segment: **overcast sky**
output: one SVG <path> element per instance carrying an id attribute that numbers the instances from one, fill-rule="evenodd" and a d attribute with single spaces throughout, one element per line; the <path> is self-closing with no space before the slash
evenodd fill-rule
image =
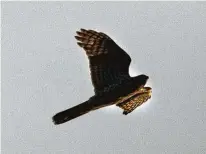
<path id="1" fill-rule="evenodd" d="M 206 27 L 206 2 L 200 2 L 91 2 L 2 2 L 2 130 L 2 154 L 9 154 L 73 154 L 89 154 L 93 153 L 106 154 L 175 154 L 206 154 Z M 52 122 L 51 117 L 58 112 L 83 102 L 93 95 L 93 89 L 90 79 L 88 60 L 83 50 L 78 47 L 74 38 L 75 32 L 78 28 L 92 29 L 106 33 L 130 55 L 132 59 L 131 67 L 133 76 L 142 73 L 147 74 L 150 78 L 149 84 L 153 87 L 152 99 L 148 103 L 126 116 L 122 115 L 122 110 L 114 107 L 110 107 L 93 112 L 61 125 L 55 126 Z"/>

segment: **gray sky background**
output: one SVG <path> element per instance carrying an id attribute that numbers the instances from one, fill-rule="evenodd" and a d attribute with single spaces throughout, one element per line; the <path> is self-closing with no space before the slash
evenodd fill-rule
<path id="1" fill-rule="evenodd" d="M 72 153 L 83 154 L 97 153 L 134 154 L 140 153 L 145 154 L 160 154 L 164 153 L 171 154 L 177 153 L 182 154 L 201 154 L 206 153 L 206 35 L 206 2 L 200 2 L 92 2 L 2 2 L 2 134 L 2 154 L 26 154 L 30 153 L 35 154 L 67 154 Z M 96 111 L 59 126 L 53 125 L 51 118 L 54 114 L 86 100 L 93 95 L 93 88 L 91 84 L 87 58 L 82 49 L 77 46 L 74 38 L 75 32 L 80 28 L 93 29 L 104 32 L 110 36 L 124 49 L 129 53 L 132 59 L 131 66 L 136 73 L 140 72 L 149 75 L 153 90 L 152 100 L 144 106 L 127 116 L 122 115 L 121 109 L 108 108 Z"/>

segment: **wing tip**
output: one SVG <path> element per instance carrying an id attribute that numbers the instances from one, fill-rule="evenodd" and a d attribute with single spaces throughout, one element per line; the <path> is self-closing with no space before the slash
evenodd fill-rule
<path id="1" fill-rule="evenodd" d="M 87 30 L 83 28 L 80 28 L 80 31 L 83 32 L 87 32 Z"/>
<path id="2" fill-rule="evenodd" d="M 125 111 L 123 111 L 123 115 L 126 115 L 130 112 Z"/>
<path id="3" fill-rule="evenodd" d="M 83 40 L 82 39 L 82 37 L 78 36 L 73 36 L 79 41 Z"/>
<path id="4" fill-rule="evenodd" d="M 83 48 L 84 47 L 84 43 L 78 42 L 77 43 L 78 45 Z"/>

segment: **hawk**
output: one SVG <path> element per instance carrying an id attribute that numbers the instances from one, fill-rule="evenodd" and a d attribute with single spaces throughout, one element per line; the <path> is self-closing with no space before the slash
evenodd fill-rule
<path id="1" fill-rule="evenodd" d="M 115 104 L 123 110 L 123 114 L 126 115 L 130 113 L 139 106 L 147 101 L 151 96 L 152 91 L 151 87 L 144 87 L 149 77 L 143 74 L 135 77 L 130 77 L 129 72 L 129 66 L 131 62 L 130 56 L 113 41 L 109 36 L 104 33 L 91 30 L 80 29 L 75 37 L 78 41 L 77 44 L 82 48 L 83 48 L 89 60 L 89 64 L 92 83 L 94 88 L 94 96 L 90 97 L 87 101 L 61 112 L 53 116 L 53 120 L 54 124 L 61 124 L 78 117 L 89 112 L 111 105 Z"/>

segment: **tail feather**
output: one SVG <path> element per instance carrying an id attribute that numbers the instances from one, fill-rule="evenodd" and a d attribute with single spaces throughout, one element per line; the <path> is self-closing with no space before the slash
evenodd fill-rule
<path id="1" fill-rule="evenodd" d="M 60 112 L 55 115 L 54 115 L 52 119 L 53 119 L 54 124 L 56 124 L 56 125 L 64 123 L 68 121 L 76 118 L 89 112 L 93 110 L 93 105 L 91 104 L 87 101 L 85 102 L 84 102 L 78 105 L 68 109 L 64 111 Z"/>
<path id="2" fill-rule="evenodd" d="M 66 110 L 58 113 L 52 117 L 53 121 L 55 125 L 61 124 L 76 118 L 85 114 L 91 111 L 92 111 L 108 106 L 115 104 L 115 102 L 113 102 L 103 99 L 99 98 L 95 99 L 95 97 L 91 99 L 82 103 Z"/>

